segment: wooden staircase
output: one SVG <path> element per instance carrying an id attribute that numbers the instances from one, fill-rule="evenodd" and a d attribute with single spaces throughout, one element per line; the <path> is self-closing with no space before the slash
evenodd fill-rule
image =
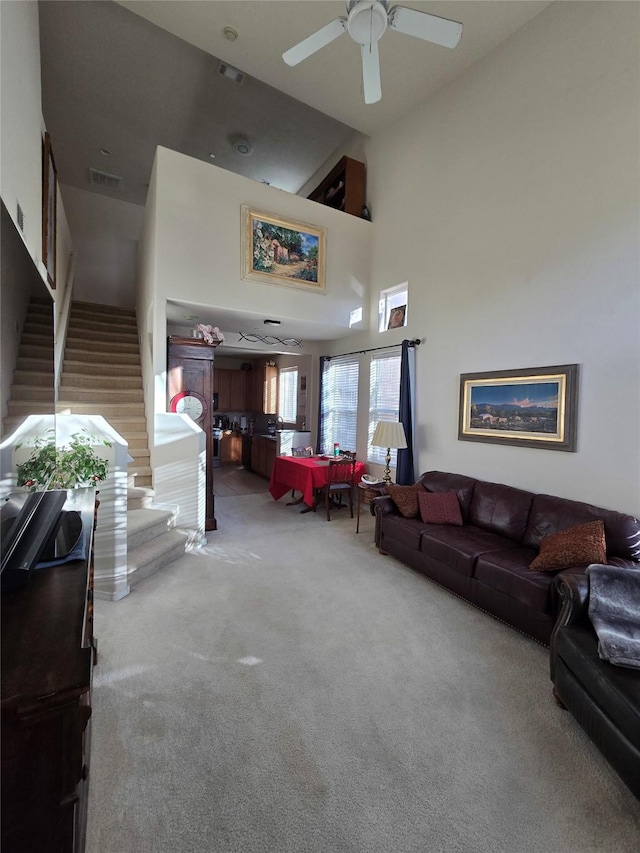
<path id="1" fill-rule="evenodd" d="M 128 468 L 129 475 L 135 476 L 135 487 L 151 487 L 152 483 L 137 327 L 135 311 L 90 303 L 72 302 L 56 411 L 62 413 L 102 415 L 128 443 L 128 452 L 133 459 Z"/>
<path id="2" fill-rule="evenodd" d="M 52 303 L 42 299 L 32 298 L 28 307 L 22 334 L 7 407 L 7 413 L 3 425 L 3 436 L 8 436 L 19 426 L 28 415 L 54 414 L 54 375 L 53 324 Z"/>

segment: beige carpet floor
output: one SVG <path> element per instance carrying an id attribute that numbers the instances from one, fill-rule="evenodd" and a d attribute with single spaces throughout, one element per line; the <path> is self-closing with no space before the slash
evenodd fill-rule
<path id="1" fill-rule="evenodd" d="M 119 603 L 96 601 L 96 628 L 101 654 L 94 681 L 88 853 L 636 853 L 640 848 L 640 806 L 571 717 L 557 707 L 551 695 L 546 650 L 376 551 L 372 541 L 373 519 L 365 515 L 360 535 L 344 509 L 328 524 L 321 513 L 301 515 L 265 492 L 215 498 L 219 530 L 209 535 L 209 544 L 144 581 Z"/>

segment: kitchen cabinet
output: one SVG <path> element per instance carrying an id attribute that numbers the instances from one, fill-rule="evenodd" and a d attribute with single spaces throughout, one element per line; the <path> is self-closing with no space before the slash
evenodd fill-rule
<path id="1" fill-rule="evenodd" d="M 361 162 L 345 156 L 336 165 L 308 197 L 309 199 L 356 216 L 362 218 L 366 202 L 365 177 L 365 164 Z"/>
<path id="2" fill-rule="evenodd" d="M 247 404 L 246 389 L 246 371 L 230 369 L 214 368 L 214 392 L 218 394 L 217 411 L 223 413 L 229 412 L 240 413 L 252 408 Z"/>
<path id="3" fill-rule="evenodd" d="M 277 442 L 273 439 L 260 436 L 254 436 L 252 441 L 251 464 L 253 472 L 269 479 L 276 455 L 277 447 Z"/>
<path id="4" fill-rule="evenodd" d="M 240 464 L 242 460 L 242 436 L 234 433 L 231 434 L 223 433 L 221 438 L 220 453 L 220 457 L 221 465 L 230 464 Z"/>
<path id="5" fill-rule="evenodd" d="M 274 365 L 269 365 L 262 362 L 255 361 L 252 370 L 247 373 L 247 409 L 256 413 L 271 415 L 277 415 L 278 387 L 278 368 Z"/>
<path id="6" fill-rule="evenodd" d="M 236 413 L 243 412 L 247 410 L 246 399 L 246 372 L 241 370 L 232 370 L 227 372 L 231 373 L 230 382 L 230 400 L 229 411 Z"/>

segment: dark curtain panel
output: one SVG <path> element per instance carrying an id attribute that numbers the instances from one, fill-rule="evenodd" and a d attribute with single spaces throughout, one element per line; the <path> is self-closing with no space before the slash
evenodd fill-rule
<path id="1" fill-rule="evenodd" d="M 399 412 L 399 420 L 403 424 L 407 445 L 407 449 L 398 450 L 397 457 L 396 482 L 401 485 L 411 485 L 416 481 L 413 451 L 413 409 L 414 405 L 413 398 L 413 381 L 415 349 L 409 340 L 402 341 Z"/>
<path id="2" fill-rule="evenodd" d="M 323 393 L 323 387 L 325 366 L 329 359 L 327 357 L 321 356 L 319 360 L 319 384 L 317 437 L 316 453 L 320 454 L 324 446 L 323 442 L 324 436 L 322 435 L 323 427 L 322 409 Z"/>

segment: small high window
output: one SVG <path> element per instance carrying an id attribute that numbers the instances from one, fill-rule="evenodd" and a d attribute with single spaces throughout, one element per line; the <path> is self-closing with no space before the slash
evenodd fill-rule
<path id="1" fill-rule="evenodd" d="M 408 281 L 396 286 L 381 291 L 379 303 L 379 331 L 382 332 L 390 329 L 402 327 L 407 325 L 408 300 Z"/>

